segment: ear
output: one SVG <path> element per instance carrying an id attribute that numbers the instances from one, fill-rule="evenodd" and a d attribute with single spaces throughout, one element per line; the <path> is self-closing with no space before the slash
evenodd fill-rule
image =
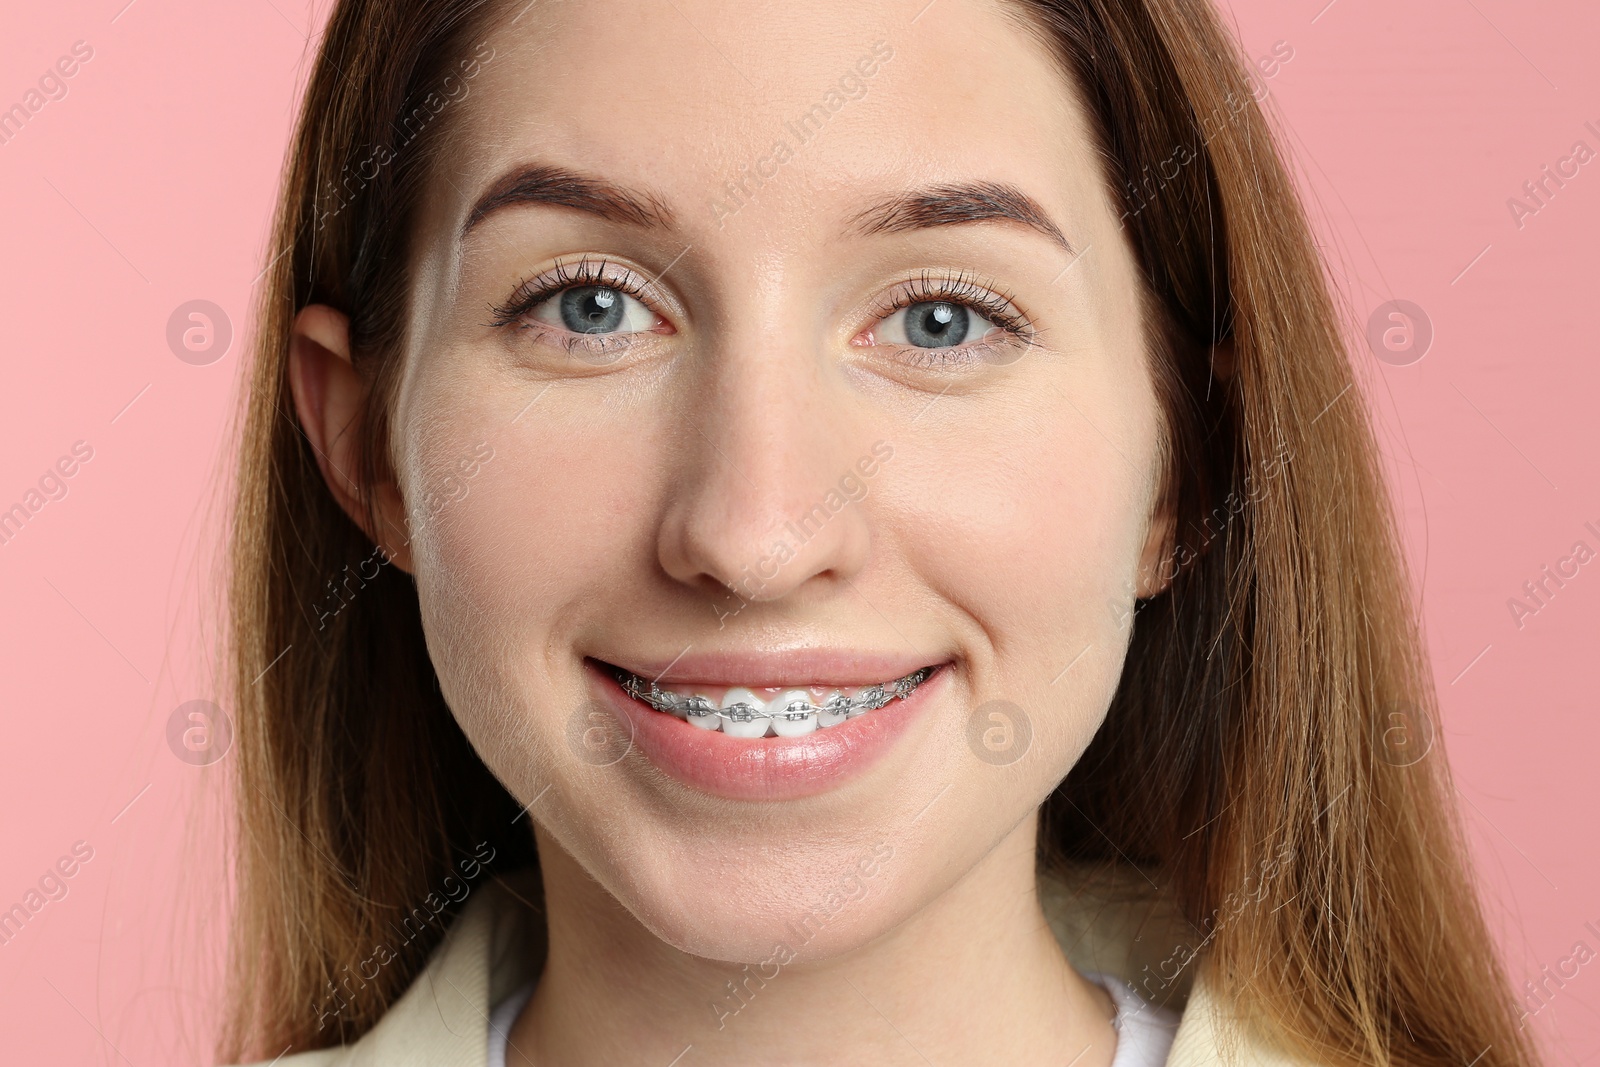
<path id="1" fill-rule="evenodd" d="M 1139 561 L 1134 595 L 1141 600 L 1156 596 L 1168 589 L 1178 569 L 1174 554 L 1176 516 L 1168 500 L 1169 494 L 1158 488 L 1153 504 L 1146 540 Z"/>
<path id="2" fill-rule="evenodd" d="M 1166 591 L 1179 569 L 1194 559 L 1194 552 L 1187 546 L 1177 546 L 1175 503 L 1166 492 L 1158 490 L 1145 545 L 1141 554 L 1136 585 L 1136 596 L 1140 598 L 1152 597 Z M 1218 381 L 1229 382 L 1236 372 L 1236 354 L 1233 339 L 1231 335 L 1213 346 L 1210 352 L 1211 371 Z"/>
<path id="3" fill-rule="evenodd" d="M 387 560 L 411 574 L 412 569 L 404 506 L 397 487 L 387 481 L 371 487 L 379 530 L 371 529 L 359 482 L 359 422 L 366 404 L 367 387 L 351 362 L 348 316 L 328 306 L 316 304 L 302 308 L 293 322 L 289 350 L 289 380 L 299 424 L 311 446 L 324 479 L 342 510 L 381 548 Z"/>

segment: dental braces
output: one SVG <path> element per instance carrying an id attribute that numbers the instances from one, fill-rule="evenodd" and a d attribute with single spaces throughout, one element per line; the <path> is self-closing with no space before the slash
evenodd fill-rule
<path id="1" fill-rule="evenodd" d="M 619 679 L 620 687 L 631 696 L 662 712 L 698 718 L 716 715 L 729 722 L 748 723 L 758 718 L 775 719 L 797 722 L 825 712 L 841 717 L 881 708 L 894 699 L 904 699 L 934 672 L 934 667 L 924 667 L 900 679 L 868 687 L 852 698 L 837 694 L 820 705 L 796 698 L 780 708 L 769 705 L 764 711 L 747 702 L 736 702 L 725 708 L 718 708 L 705 696 L 685 696 L 662 689 L 654 682 L 646 682 L 629 672 Z"/>

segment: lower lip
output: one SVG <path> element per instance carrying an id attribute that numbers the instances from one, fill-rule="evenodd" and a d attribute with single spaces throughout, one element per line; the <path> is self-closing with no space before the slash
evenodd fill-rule
<path id="1" fill-rule="evenodd" d="M 720 797 L 741 800 L 791 800 L 820 794 L 838 787 L 866 771 L 901 737 L 943 688 L 947 671 L 941 667 L 907 696 L 829 728 L 819 728 L 803 737 L 743 739 L 696 727 L 671 714 L 654 710 L 629 696 L 610 675 L 589 663 L 586 667 L 608 701 L 630 727 L 634 743 L 654 766 L 691 788 Z"/>

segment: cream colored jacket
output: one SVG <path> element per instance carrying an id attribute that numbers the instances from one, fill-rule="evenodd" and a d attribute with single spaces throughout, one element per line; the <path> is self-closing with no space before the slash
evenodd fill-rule
<path id="1" fill-rule="evenodd" d="M 543 956 L 543 920 L 528 903 L 533 886 L 513 881 L 491 881 L 475 891 L 420 975 L 372 1029 L 351 1045 L 296 1054 L 291 1049 L 273 1063 L 286 1067 L 486 1067 L 489 1013 L 494 1005 L 537 975 Z M 1055 876 L 1041 877 L 1041 902 L 1065 955 L 1078 970 L 1120 976 L 1132 982 L 1147 999 L 1183 1012 L 1166 1067 L 1200 1067 L 1219 1063 L 1236 1067 L 1307 1067 L 1243 1029 L 1225 1055 L 1221 1006 L 1210 989 L 1205 954 L 1183 967 L 1198 939 L 1161 901 L 1137 901 L 1095 892 Z M 1164 985 L 1159 977 L 1177 975 Z"/>

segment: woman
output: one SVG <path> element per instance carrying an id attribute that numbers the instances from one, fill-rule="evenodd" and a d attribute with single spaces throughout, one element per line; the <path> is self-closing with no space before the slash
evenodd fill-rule
<path id="1" fill-rule="evenodd" d="M 1435 713 L 1386 500 L 1315 248 L 1233 45 L 1198 0 L 963 0 L 775 5 L 344 0 L 325 33 L 286 173 L 244 436 L 235 549 L 240 831 L 235 1013 L 226 1056 L 312 1062 L 1201 1064 L 1223 1055 L 1241 1063 L 1510 1064 L 1530 1061 L 1461 858 L 1442 755 L 1418 750 Z"/>

